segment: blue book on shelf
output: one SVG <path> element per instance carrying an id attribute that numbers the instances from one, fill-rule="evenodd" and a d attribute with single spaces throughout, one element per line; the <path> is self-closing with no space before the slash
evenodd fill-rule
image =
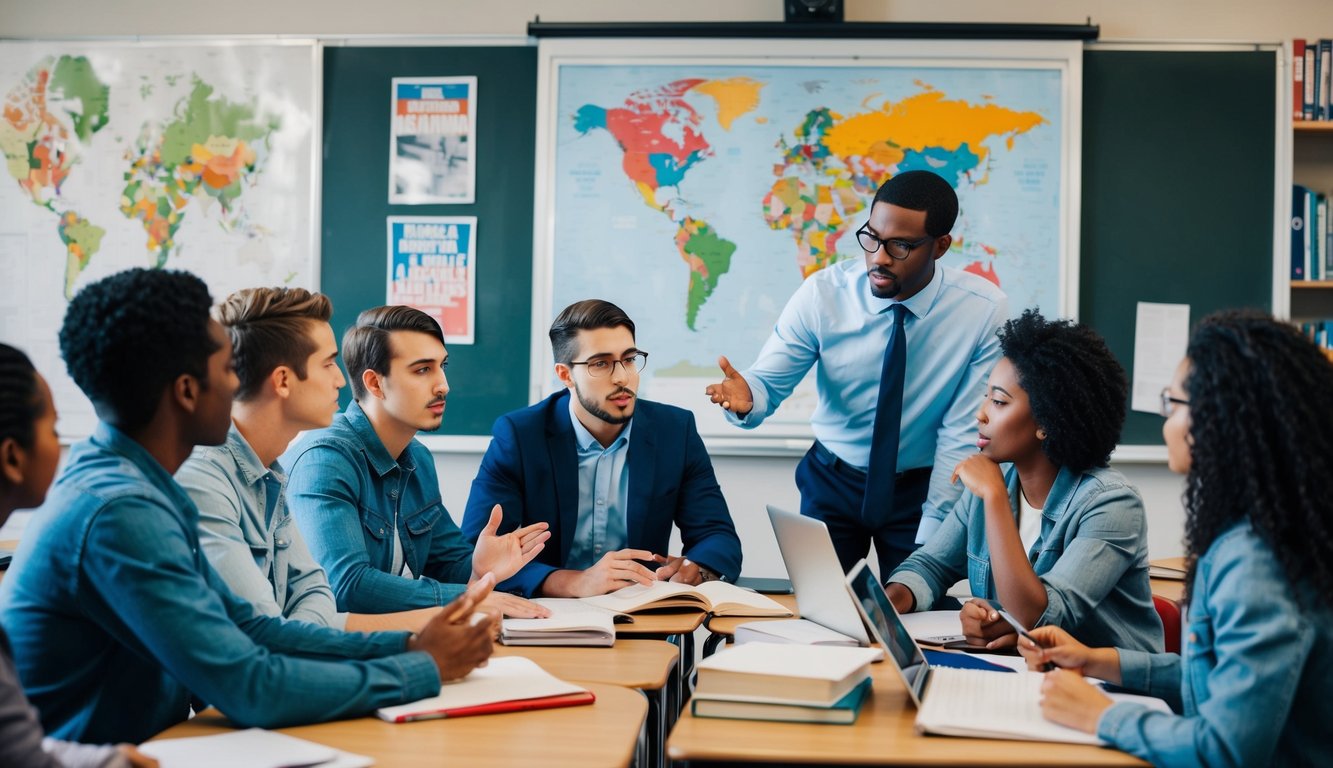
<path id="1" fill-rule="evenodd" d="M 1291 248 L 1290 259 L 1292 280 L 1305 280 L 1307 275 L 1306 268 L 1307 260 L 1306 253 L 1308 246 L 1307 222 L 1309 190 L 1302 185 L 1293 185 L 1291 224 Z"/>

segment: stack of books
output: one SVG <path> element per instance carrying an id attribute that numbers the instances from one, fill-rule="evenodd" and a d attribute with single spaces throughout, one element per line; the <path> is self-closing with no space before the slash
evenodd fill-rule
<path id="1" fill-rule="evenodd" d="M 698 679 L 690 709 L 698 717 L 845 724 L 853 723 L 871 690 L 870 664 L 884 657 L 881 649 L 752 642 L 722 650 L 698 664 Z"/>

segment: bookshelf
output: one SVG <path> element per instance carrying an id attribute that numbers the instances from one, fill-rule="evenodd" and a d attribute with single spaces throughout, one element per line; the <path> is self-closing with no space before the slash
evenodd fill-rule
<path id="1" fill-rule="evenodd" d="M 1327 194 L 1333 193 L 1333 121 L 1293 121 L 1292 126 L 1292 182 Z M 1289 315 L 1293 322 L 1299 323 L 1310 320 L 1333 318 L 1333 280 L 1291 282 Z"/>

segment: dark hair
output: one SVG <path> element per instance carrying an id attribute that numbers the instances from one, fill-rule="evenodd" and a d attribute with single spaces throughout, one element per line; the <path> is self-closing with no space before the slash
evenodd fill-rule
<path id="1" fill-rule="evenodd" d="M 1333 496 L 1327 491 L 1327 478 L 1333 477 L 1333 412 L 1321 395 L 1333 391 L 1333 367 L 1322 352 L 1292 327 L 1258 311 L 1230 311 L 1209 315 L 1195 328 L 1186 351 L 1191 367 L 1183 385 L 1189 402 L 1191 468 L 1187 476 L 1185 496 L 1185 543 L 1189 564 L 1188 582 L 1192 589 L 1195 562 L 1221 534 L 1248 517 L 1257 535 L 1271 546 L 1292 590 L 1325 602 L 1333 588 Z"/>
<path id="2" fill-rule="evenodd" d="M 938 237 L 948 234 L 953 228 L 959 209 L 958 198 L 952 186 L 940 176 L 930 171 L 916 170 L 899 173 L 888 180 L 877 190 L 873 203 L 882 202 L 911 210 L 926 212 L 925 228 L 928 235 Z"/>
<path id="3" fill-rule="evenodd" d="M 426 313 L 411 307 L 399 305 L 389 305 L 364 310 L 343 337 L 343 357 L 353 392 L 353 398 L 359 402 L 367 394 L 361 377 L 366 370 L 372 370 L 381 375 L 387 375 L 392 357 L 390 334 L 396 331 L 413 331 L 427 334 L 444 344 L 443 332 L 438 323 Z"/>
<path id="4" fill-rule="evenodd" d="M 1105 465 L 1119 440 L 1126 413 L 1128 386 L 1125 372 L 1100 335 L 1088 327 L 1065 320 L 1047 320 L 1036 309 L 1028 309 L 1018 318 L 1011 319 L 998 331 L 1002 353 L 1015 367 L 1021 385 L 1027 394 L 1034 419 L 1047 436 L 1042 442 L 1043 453 L 1056 465 L 1078 472 Z"/>
<path id="5" fill-rule="evenodd" d="M 304 380 L 307 374 L 306 363 L 317 347 L 308 335 L 312 323 L 327 322 L 331 316 L 332 306 L 327 296 L 300 288 L 251 288 L 232 293 L 218 308 L 218 318 L 231 337 L 234 363 L 240 383 L 235 399 L 245 401 L 257 395 L 270 374 L 280 366 L 290 367 L 299 379 Z"/>
<path id="6" fill-rule="evenodd" d="M 45 406 L 37 385 L 37 373 L 29 358 L 22 351 L 0 342 L 0 441 L 14 439 L 22 448 L 31 448 L 35 437 L 34 429 L 37 419 L 44 415 Z"/>
<path id="7" fill-rule="evenodd" d="M 165 390 L 181 375 L 192 375 L 207 387 L 207 360 L 219 347 L 209 333 L 211 298 L 203 280 L 185 271 L 133 268 L 109 276 L 84 287 L 69 304 L 59 335 L 61 352 L 73 380 L 91 400 L 100 418 L 125 431 L 140 429 L 151 420 Z"/>
<path id="8" fill-rule="evenodd" d="M 632 338 L 635 333 L 635 325 L 625 312 L 615 305 L 607 301 L 598 299 L 589 299 L 574 303 L 565 308 L 554 321 L 549 331 L 555 363 L 572 363 L 574 355 L 578 352 L 577 335 L 580 330 L 623 327 L 628 329 Z"/>

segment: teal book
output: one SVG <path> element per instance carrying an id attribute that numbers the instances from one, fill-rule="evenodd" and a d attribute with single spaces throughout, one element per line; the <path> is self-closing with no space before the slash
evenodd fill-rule
<path id="1" fill-rule="evenodd" d="M 766 701 L 746 701 L 703 698 L 697 695 L 691 701 L 691 713 L 697 717 L 833 724 L 850 724 L 854 723 L 865 700 L 872 688 L 872 680 L 868 677 L 830 707 L 822 707 Z"/>

